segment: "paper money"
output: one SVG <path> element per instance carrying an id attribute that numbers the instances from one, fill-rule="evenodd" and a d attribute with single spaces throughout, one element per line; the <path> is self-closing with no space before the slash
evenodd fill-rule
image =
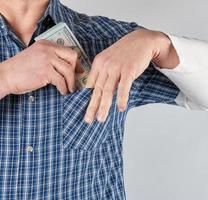
<path id="1" fill-rule="evenodd" d="M 91 62 L 73 33 L 69 28 L 66 23 L 61 22 L 35 38 L 35 42 L 36 41 L 43 39 L 50 41 L 63 46 L 70 47 L 74 50 L 78 52 L 78 57 L 75 71 L 76 87 L 78 89 L 84 88 L 86 84 L 87 78 L 89 73 L 91 69 Z"/>

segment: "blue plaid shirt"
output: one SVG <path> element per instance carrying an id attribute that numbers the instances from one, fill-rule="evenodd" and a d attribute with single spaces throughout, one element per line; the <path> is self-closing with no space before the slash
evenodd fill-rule
<path id="1" fill-rule="evenodd" d="M 125 112 L 118 112 L 116 106 L 116 92 L 106 123 L 100 123 L 96 120 L 90 125 L 84 122 L 83 118 L 92 93 L 92 89 L 84 89 L 65 96 L 61 95 L 54 86 L 50 85 L 35 91 L 22 95 L 9 95 L 0 100 L 0 200 L 122 200 L 126 199 L 123 175 L 123 164 L 122 145 L 125 121 L 128 111 L 132 108 L 150 103 L 158 103 L 175 104 L 175 99 L 179 91 L 177 87 L 168 79 L 150 65 L 148 69 L 134 82 L 131 89 L 128 103 L 128 107 Z M 75 12 L 64 6 L 57 0 L 51 0 L 51 1 L 43 17 L 38 23 L 38 27 L 34 37 L 50 27 L 52 19 L 53 23 L 66 22 L 77 38 L 92 61 L 97 54 L 114 43 L 125 35 L 136 29 L 141 28 L 135 23 L 128 23 L 109 19 L 105 17 L 97 16 L 92 17 Z M 2 16 L 0 18 L 0 62 L 8 59 L 26 48 L 11 29 Z"/>

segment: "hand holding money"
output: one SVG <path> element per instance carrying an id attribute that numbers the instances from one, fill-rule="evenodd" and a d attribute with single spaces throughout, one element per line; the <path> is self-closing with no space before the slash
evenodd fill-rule
<path id="1" fill-rule="evenodd" d="M 75 86 L 75 67 L 77 62 L 78 54 L 77 52 L 69 48 L 44 40 L 40 40 L 21 52 L 15 56 L 1 63 L 0 71 L 1 79 L 3 79 L 2 83 L 5 84 L 3 86 L 5 93 L 0 95 L 0 99 L 9 94 L 21 94 L 33 91 L 47 85 L 48 84 L 52 84 L 57 87 L 61 94 L 67 94 L 69 91 L 73 93 Z"/>
<path id="2" fill-rule="evenodd" d="M 91 69 L 91 64 L 89 59 L 81 46 L 75 36 L 66 24 L 61 22 L 47 31 L 35 38 L 36 41 L 43 39 L 46 40 L 53 42 L 59 45 L 63 45 L 64 46 L 69 47 L 74 50 L 78 53 L 78 57 L 75 70 L 75 75 L 76 89 L 80 89 L 85 87 L 88 75 Z"/>
<path id="3" fill-rule="evenodd" d="M 88 75 L 91 68 L 91 63 L 74 35 L 65 23 L 59 23 L 44 33 L 35 38 L 37 42 L 13 57 L 1 63 L 0 74 L 2 81 L 0 99 L 9 94 L 21 94 L 33 91 L 49 84 L 52 84 L 57 87 L 61 94 L 67 94 L 69 91 L 72 92 L 85 86 Z"/>

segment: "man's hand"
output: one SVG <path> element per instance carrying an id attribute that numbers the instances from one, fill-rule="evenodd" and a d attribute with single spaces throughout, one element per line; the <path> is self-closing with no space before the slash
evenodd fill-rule
<path id="1" fill-rule="evenodd" d="M 41 40 L 19 53 L 15 56 L 1 63 L 0 64 L 0 80 L 1 84 L 0 93 L 0 99 L 9 94 L 22 94 L 28 92 L 33 91 L 42 87 L 50 83 L 57 87 L 61 94 L 65 94 L 69 91 L 73 93 L 75 85 L 75 77 L 74 73 L 77 59 L 77 52 L 69 48 L 58 45 L 44 40 Z"/>
<path id="2" fill-rule="evenodd" d="M 112 101 L 114 92 L 118 87 L 117 106 L 119 111 L 124 111 L 126 108 L 129 96 L 129 92 L 133 82 L 137 78 L 142 74 L 149 65 L 150 61 L 153 61 L 161 67 L 165 66 L 168 68 L 174 68 L 178 63 L 178 57 L 168 37 L 162 33 L 156 31 L 144 30 L 138 30 L 127 35 L 111 46 L 96 56 L 95 60 L 93 62 L 91 72 L 90 72 L 86 86 L 88 88 L 94 88 L 92 96 L 85 115 L 85 120 L 87 123 L 91 123 L 97 114 L 98 121 L 103 122 L 106 120 Z"/>

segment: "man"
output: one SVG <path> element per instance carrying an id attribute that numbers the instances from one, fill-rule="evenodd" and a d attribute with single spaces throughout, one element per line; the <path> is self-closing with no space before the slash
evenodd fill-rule
<path id="1" fill-rule="evenodd" d="M 123 175 L 122 145 L 125 119 L 129 110 L 134 107 L 150 103 L 165 103 L 206 110 L 208 106 L 207 95 L 200 92 L 207 83 L 205 78 L 197 79 L 200 73 L 207 74 L 207 70 L 202 70 L 199 66 L 196 72 L 188 70 L 183 65 L 173 45 L 168 37 L 162 33 L 154 31 L 144 30 L 135 23 L 120 22 L 103 17 L 91 17 L 75 12 L 64 6 L 57 0 L 14 0 L 8 1 L 0 0 L 0 53 L 1 62 L 0 67 L 0 173 L 0 199 L 30 200 L 51 199 L 62 200 L 125 199 Z M 74 50 L 45 41 L 34 42 L 34 37 L 60 22 L 65 22 L 73 32 L 93 63 L 86 87 L 79 91 L 75 91 L 74 76 L 77 54 Z M 158 70 L 168 75 L 178 86 L 174 84 Z M 194 85 L 195 81 L 198 81 L 198 86 Z M 97 116 L 98 120 L 93 119 Z"/>

